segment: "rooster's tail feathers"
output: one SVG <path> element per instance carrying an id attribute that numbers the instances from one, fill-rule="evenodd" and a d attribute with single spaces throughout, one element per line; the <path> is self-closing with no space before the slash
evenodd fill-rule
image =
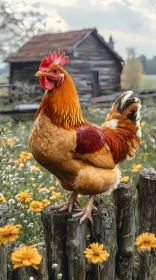
<path id="1" fill-rule="evenodd" d="M 128 91 L 120 96 L 113 105 L 107 117 L 105 122 L 102 126 L 102 127 L 107 128 L 106 135 L 107 133 L 108 137 L 111 132 L 114 136 L 115 141 L 117 145 L 120 150 L 120 155 L 118 154 L 116 162 L 122 161 L 123 160 L 127 157 L 128 158 L 133 158 L 135 154 L 135 151 L 138 146 L 140 142 L 141 135 L 140 118 L 140 111 L 141 107 L 140 100 L 136 97 L 129 97 L 131 96 L 133 92 L 132 91 Z M 115 146 L 114 149 L 115 151 Z"/>

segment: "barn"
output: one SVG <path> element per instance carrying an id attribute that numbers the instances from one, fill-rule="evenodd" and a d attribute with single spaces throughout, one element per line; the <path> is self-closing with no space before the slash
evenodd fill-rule
<path id="1" fill-rule="evenodd" d="M 122 68 L 123 59 L 114 51 L 113 46 L 114 42 L 111 36 L 108 44 L 98 33 L 96 29 L 83 29 L 85 30 L 71 31 L 63 33 L 58 33 L 42 34 L 35 36 L 31 39 L 14 54 L 8 57 L 5 61 L 10 63 L 10 78 L 9 82 L 11 85 L 15 85 L 20 82 L 27 83 L 32 86 L 36 85 L 36 92 L 40 91 L 42 94 L 44 89 L 40 89 L 38 80 L 35 76 L 36 71 L 38 71 L 39 65 L 43 58 L 51 51 L 65 51 L 69 57 L 70 61 L 68 66 L 66 66 L 66 70 L 69 72 L 73 79 L 77 88 L 78 93 L 80 97 L 87 96 L 96 97 L 107 94 L 112 93 L 120 88 L 120 76 Z"/>

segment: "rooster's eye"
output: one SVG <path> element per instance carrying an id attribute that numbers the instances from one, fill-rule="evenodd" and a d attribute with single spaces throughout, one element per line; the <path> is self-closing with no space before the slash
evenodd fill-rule
<path id="1" fill-rule="evenodd" d="M 58 70 L 53 70 L 54 75 L 55 74 L 58 74 Z"/>

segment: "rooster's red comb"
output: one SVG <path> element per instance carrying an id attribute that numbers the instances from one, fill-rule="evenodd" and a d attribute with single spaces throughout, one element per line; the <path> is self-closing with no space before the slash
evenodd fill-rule
<path id="1" fill-rule="evenodd" d="M 65 55 L 65 52 L 63 52 L 60 56 L 60 52 L 59 50 L 57 54 L 56 52 L 52 53 L 50 51 L 49 56 L 44 58 L 40 65 L 39 70 L 42 71 L 46 69 L 50 66 L 54 65 L 54 64 L 58 65 L 63 66 L 67 65 L 69 61 L 69 57 Z"/>

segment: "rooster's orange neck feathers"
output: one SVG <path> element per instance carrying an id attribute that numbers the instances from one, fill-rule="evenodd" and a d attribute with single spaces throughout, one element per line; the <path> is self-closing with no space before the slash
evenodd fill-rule
<path id="1" fill-rule="evenodd" d="M 66 129 L 75 128 L 85 123 L 85 121 L 82 115 L 81 107 L 80 106 L 76 89 L 74 84 L 69 74 L 63 69 L 61 69 L 61 72 L 65 74 L 65 79 L 63 83 L 57 88 L 52 91 L 46 91 L 37 112 L 36 111 L 35 120 L 42 110 L 51 120 L 53 124 L 57 125 L 58 127 L 62 127 Z"/>

